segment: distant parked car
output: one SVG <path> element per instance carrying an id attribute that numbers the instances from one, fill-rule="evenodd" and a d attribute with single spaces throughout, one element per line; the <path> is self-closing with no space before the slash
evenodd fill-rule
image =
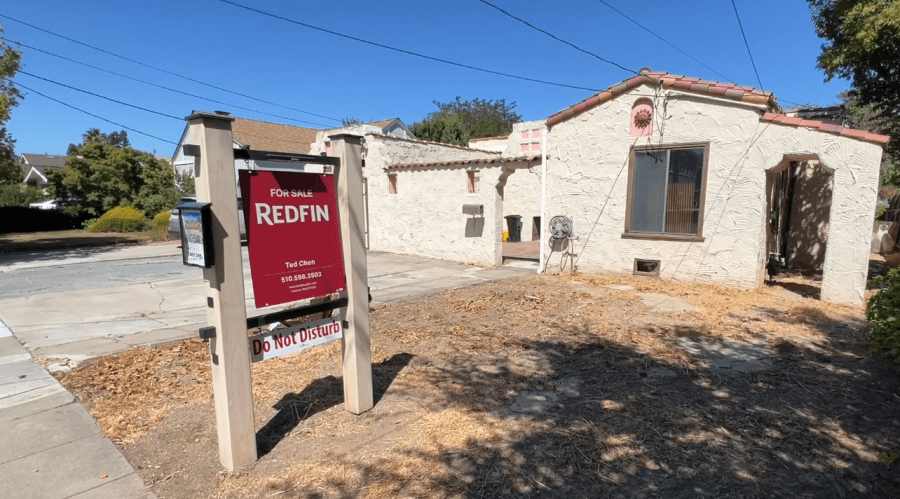
<path id="1" fill-rule="evenodd" d="M 44 210 L 61 210 L 63 207 L 59 201 L 55 199 L 45 200 L 45 201 L 30 203 L 28 208 L 34 208 Z"/>
<path id="2" fill-rule="evenodd" d="M 169 227 L 167 231 L 169 236 L 177 239 L 181 237 L 180 230 L 179 210 L 177 207 L 170 210 Z M 238 199 L 238 211 L 240 235 L 241 240 L 246 240 L 246 232 L 243 211 L 241 201 L 242 200 Z M 184 196 L 179 201 L 179 205 L 183 202 L 197 202 L 196 196 Z"/>

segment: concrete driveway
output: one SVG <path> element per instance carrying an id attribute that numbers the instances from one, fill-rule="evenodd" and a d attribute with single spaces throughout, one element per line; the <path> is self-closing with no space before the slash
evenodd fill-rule
<path id="1" fill-rule="evenodd" d="M 130 247 L 103 251 L 92 249 L 82 251 L 44 252 L 31 259 L 22 254 L 0 255 L 0 316 L 0 336 L 13 334 L 34 357 L 68 358 L 75 362 L 145 344 L 153 344 L 196 336 L 198 327 L 206 322 L 201 270 L 181 265 L 180 249 L 174 244 Z M 485 268 L 403 255 L 369 252 L 368 271 L 373 306 L 497 279 L 533 273 L 536 269 L 536 262 L 516 262 L 501 268 Z M 262 312 L 254 307 L 246 248 L 244 247 L 246 308 L 249 317 Z"/>

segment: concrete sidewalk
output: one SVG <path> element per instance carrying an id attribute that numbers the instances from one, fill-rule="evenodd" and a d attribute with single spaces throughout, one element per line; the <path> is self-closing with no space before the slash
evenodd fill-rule
<path id="1" fill-rule="evenodd" d="M 33 361 L 30 354 L 11 336 L 0 338 L 0 426 L 3 430 L 3 444 L 0 448 L 0 496 L 20 499 L 93 498 L 152 498 L 156 496 L 144 490 L 143 482 L 112 442 L 106 439 L 90 415 L 47 371 Z"/>

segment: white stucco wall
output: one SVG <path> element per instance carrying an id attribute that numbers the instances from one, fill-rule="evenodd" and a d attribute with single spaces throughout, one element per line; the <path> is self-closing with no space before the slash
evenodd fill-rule
<path id="1" fill-rule="evenodd" d="M 513 128 L 512 133 L 507 137 L 505 149 L 503 153 L 503 157 L 518 157 L 530 155 L 540 155 L 543 135 L 546 131 L 545 121 L 539 121 L 521 122 L 513 124 Z"/>
<path id="2" fill-rule="evenodd" d="M 473 139 L 468 142 L 468 147 L 478 149 L 502 153 L 506 150 L 508 139 L 507 135 L 502 137 L 497 137 L 486 139 Z"/>
<path id="3" fill-rule="evenodd" d="M 561 214 L 572 217 L 578 240 L 573 243 L 578 268 L 632 274 L 635 258 L 661 260 L 660 278 L 752 288 L 762 284 L 765 260 L 766 170 L 777 167 L 787 156 L 817 156 L 823 165 L 836 171 L 822 288 L 822 299 L 858 304 L 862 302 L 867 268 L 869 241 L 875 205 L 881 148 L 877 145 L 828 133 L 759 121 L 763 111 L 758 107 L 675 92 L 657 92 L 646 86 L 642 86 L 553 127 L 548 133 L 548 193 L 546 218 Z M 710 142 L 702 232 L 705 240 L 700 242 L 624 239 L 629 151 L 633 145 L 671 146 L 699 142 Z M 640 96 L 654 99 L 655 112 L 653 136 L 636 139 L 628 136 L 631 107 Z M 559 263 L 559 254 L 553 254 L 550 263 Z"/>
<path id="4" fill-rule="evenodd" d="M 396 164 L 409 164 L 494 158 L 500 155 L 471 149 L 398 139 L 372 134 L 366 136 L 365 150 L 366 164 L 364 171 L 368 184 L 369 250 L 424 256 L 483 265 L 498 265 L 501 232 L 497 214 L 503 208 L 496 187 L 503 169 L 499 163 L 474 165 L 392 169 L 385 172 L 385 167 Z M 473 195 L 467 192 L 467 170 L 480 171 L 479 191 Z M 483 204 L 485 217 L 478 219 L 462 213 L 462 204 Z M 397 194 L 389 194 L 388 174 L 397 174 Z"/>

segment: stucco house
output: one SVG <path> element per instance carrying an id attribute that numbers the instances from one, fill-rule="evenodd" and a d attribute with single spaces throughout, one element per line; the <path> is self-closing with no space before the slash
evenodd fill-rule
<path id="1" fill-rule="evenodd" d="M 540 230 L 553 215 L 564 215 L 574 221 L 574 238 L 544 252 L 546 264 L 557 265 L 564 256 L 579 269 L 615 273 L 643 273 L 674 280 L 750 288 L 762 286 L 769 261 L 785 261 L 789 266 L 821 272 L 821 299 L 854 304 L 863 302 L 882 148 L 890 138 L 832 124 L 779 114 L 774 95 L 757 89 L 646 70 L 540 122 L 517 124 L 510 137 L 473 141 L 468 148 L 405 140 L 371 133 L 366 135 L 366 174 L 368 189 L 370 248 L 487 264 L 500 264 L 504 213 L 524 216 L 526 237 L 532 224 Z M 463 214 L 463 204 L 482 204 L 483 217 Z M 546 183 L 546 206 L 541 210 L 542 180 Z"/>
<path id="2" fill-rule="evenodd" d="M 25 153 L 19 156 L 17 163 L 23 173 L 23 183 L 35 186 L 42 189 L 48 185 L 48 181 L 44 171 L 55 169 L 59 169 L 65 167 L 66 156 Z"/>
<path id="3" fill-rule="evenodd" d="M 472 140 L 467 147 L 416 140 L 399 120 L 319 131 L 237 118 L 233 124 L 235 148 L 317 154 L 328 153 L 328 136 L 340 133 L 364 134 L 364 182 L 367 246 L 370 250 L 419 255 L 486 265 L 500 265 L 505 216 L 522 217 L 522 240 L 541 240 L 541 266 L 562 264 L 583 270 L 623 274 L 642 274 L 691 283 L 707 283 L 749 289 L 764 285 L 767 268 L 776 262 L 821 275 L 821 299 L 852 304 L 863 303 L 882 151 L 889 137 L 781 113 L 772 94 L 752 88 L 645 70 L 638 75 L 594 95 L 543 120 L 516 124 L 509 136 Z M 570 218 L 574 229 L 571 239 L 550 241 L 546 223 L 556 215 Z M 184 158 L 181 145 L 195 142 L 184 134 L 172 159 L 175 166 L 192 164 L 192 158 Z M 256 167 L 237 159 L 236 168 Z"/>

